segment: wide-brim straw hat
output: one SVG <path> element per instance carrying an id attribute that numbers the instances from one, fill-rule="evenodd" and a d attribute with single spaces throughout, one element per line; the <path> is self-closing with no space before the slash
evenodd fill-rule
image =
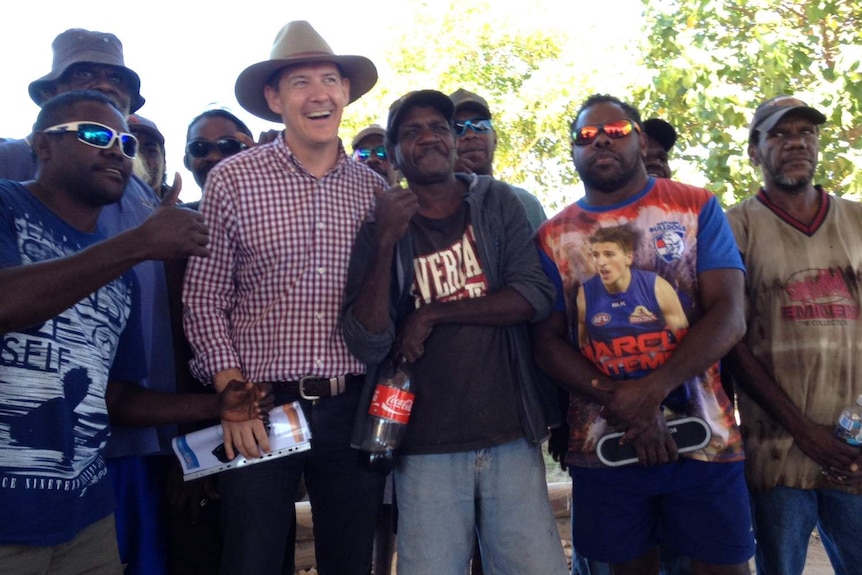
<path id="1" fill-rule="evenodd" d="M 33 101 L 40 106 L 43 102 L 54 90 L 54 86 L 70 66 L 80 63 L 93 63 L 116 67 L 127 79 L 131 92 L 131 103 L 129 112 L 133 113 L 144 105 L 145 100 L 140 93 L 141 82 L 138 74 L 125 66 L 122 43 L 114 34 L 75 28 L 65 31 L 58 35 L 52 43 L 53 55 L 52 70 L 47 74 L 29 84 L 29 93 Z"/>
<path id="2" fill-rule="evenodd" d="M 255 116 L 276 122 L 282 122 L 281 116 L 270 109 L 264 95 L 264 87 L 270 78 L 281 69 L 288 66 L 321 62 L 329 62 L 337 65 L 343 76 L 350 79 L 350 94 L 348 103 L 352 103 L 368 91 L 376 84 L 378 77 L 375 65 L 367 57 L 352 55 L 335 55 L 329 45 L 312 27 L 307 21 L 293 21 L 284 26 L 277 34 L 268 60 L 251 65 L 240 73 L 235 85 L 235 92 L 237 100 L 242 107 Z"/>

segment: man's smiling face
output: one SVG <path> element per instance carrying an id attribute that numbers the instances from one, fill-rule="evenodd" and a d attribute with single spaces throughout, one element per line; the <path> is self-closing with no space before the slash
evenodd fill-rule
<path id="1" fill-rule="evenodd" d="M 276 89 L 269 85 L 265 86 L 265 95 L 270 108 L 281 116 L 285 125 L 286 140 L 291 149 L 311 150 L 330 145 L 338 141 L 338 131 L 344 107 L 349 103 L 350 80 L 343 77 L 335 64 L 325 62 L 299 65 L 283 69 Z"/>
<path id="2" fill-rule="evenodd" d="M 398 127 L 398 136 L 395 148 L 395 162 L 397 167 L 408 181 L 423 184 L 429 184 L 448 179 L 452 174 L 455 161 L 455 139 L 451 125 L 439 110 L 431 106 L 414 106 L 404 112 Z"/>

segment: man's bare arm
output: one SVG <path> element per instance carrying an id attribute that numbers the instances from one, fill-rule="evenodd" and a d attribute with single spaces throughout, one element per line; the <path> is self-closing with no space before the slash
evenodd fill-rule
<path id="1" fill-rule="evenodd" d="M 141 225 L 69 256 L 28 265 L 0 268 L 0 333 L 6 333 L 44 322 L 55 316 L 124 273 L 135 265 L 148 259 L 165 260 L 193 256 L 208 257 L 208 229 L 201 216 L 194 212 L 163 204 Z"/>
<path id="2" fill-rule="evenodd" d="M 807 418 L 801 409 L 797 406 L 762 363 L 744 342 L 739 342 L 732 350 L 725 360 L 726 365 L 745 392 L 779 423 L 793 437 L 800 449 L 833 477 L 846 477 L 855 482 L 862 481 L 862 452 L 857 448 L 848 445 L 834 435 L 834 426 L 817 423 Z"/>
<path id="3" fill-rule="evenodd" d="M 386 330 L 389 324 L 391 270 L 398 240 L 406 233 L 410 219 L 418 211 L 419 205 L 415 194 L 408 189 L 404 189 L 396 185 L 384 190 L 376 192 L 374 248 L 367 272 L 352 308 L 353 316 L 371 333 L 380 333 Z"/>

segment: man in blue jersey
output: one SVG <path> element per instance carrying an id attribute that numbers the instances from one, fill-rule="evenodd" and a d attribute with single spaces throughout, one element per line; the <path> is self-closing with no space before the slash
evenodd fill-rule
<path id="1" fill-rule="evenodd" d="M 557 286 L 558 302 L 550 316 L 533 328 L 534 354 L 540 366 L 570 393 L 568 420 L 571 429 L 565 461 L 573 478 L 573 542 L 578 551 L 591 560 L 611 563 L 615 574 L 659 573 L 658 547 L 660 543 L 691 559 L 694 573 L 748 574 L 747 562 L 754 553 L 740 433 L 734 421 L 732 407 L 720 384 L 718 360 L 741 338 L 744 328 L 742 304 L 743 267 L 730 230 L 716 198 L 705 190 L 648 175 L 642 159 L 646 146 L 638 110 L 610 95 L 593 95 L 583 104 L 571 125 L 572 156 L 586 195 L 540 227 L 536 235 L 546 271 Z M 680 455 L 666 422 L 665 406 L 672 401 L 676 415 L 701 418 L 711 429 L 711 440 L 703 448 Z M 641 465 L 606 467 L 596 451 L 600 438 L 614 432 L 622 432 L 622 442 L 633 444 Z M 596 253 L 614 242 L 590 242 L 620 226 L 628 226 L 638 239 L 628 254 L 609 254 Z M 668 311 L 648 286 L 675 293 L 685 317 L 674 322 L 668 335 L 657 319 Z M 590 286 L 594 295 L 624 294 L 604 309 L 590 310 Z M 580 315 L 595 336 L 583 350 L 576 340 Z M 610 335 L 611 344 L 599 344 L 597 336 L 614 322 L 627 328 Z M 650 322 L 655 329 L 645 335 L 638 330 Z"/>

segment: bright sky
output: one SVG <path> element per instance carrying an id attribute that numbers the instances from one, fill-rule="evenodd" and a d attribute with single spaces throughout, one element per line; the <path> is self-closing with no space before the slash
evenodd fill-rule
<path id="1" fill-rule="evenodd" d="M 181 164 L 187 123 L 200 112 L 210 107 L 226 107 L 248 124 L 254 134 L 279 126 L 253 116 L 239 106 L 233 93 L 237 76 L 246 66 L 268 59 L 275 33 L 290 20 L 307 19 L 338 54 L 360 54 L 373 60 L 381 76 L 375 89 L 392 82 L 387 70 L 386 47 L 420 14 L 435 14 L 436 0 L 384 0 L 376 5 L 356 0 L 334 0 L 313 2 L 250 0 L 240 3 L 153 0 L 137 3 L 138 11 L 132 12 L 132 3 L 55 0 L 18 2 L 14 10 L 6 10 L 0 25 L 0 73 L 4 88 L 0 93 L 0 137 L 20 138 L 28 134 L 39 110 L 26 91 L 30 82 L 50 72 L 52 57 L 51 43 L 60 32 L 72 27 L 115 33 L 123 43 L 126 66 L 138 73 L 142 81 L 141 94 L 148 100 L 138 113 L 154 121 L 165 136 L 169 181 L 173 172 L 180 171 L 184 183 L 181 198 L 189 202 L 201 195 L 192 177 Z M 565 0 L 494 0 L 488 18 L 520 22 L 529 19 L 555 22 L 576 34 L 593 33 L 597 28 L 587 23 L 605 20 L 608 14 L 614 14 L 614 30 L 637 29 L 642 8 L 640 0 L 606 0 L 598 4 Z M 620 40 L 601 31 L 597 46 Z M 342 134 L 342 140 L 349 140 L 352 134 Z M 112 11 L 106 7 L 119 6 Z"/>

